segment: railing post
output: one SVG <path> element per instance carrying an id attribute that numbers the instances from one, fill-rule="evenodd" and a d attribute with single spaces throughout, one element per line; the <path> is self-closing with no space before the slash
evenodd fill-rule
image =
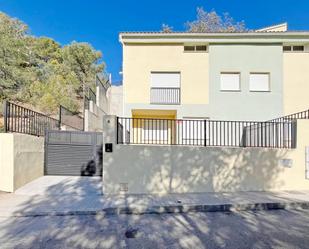
<path id="1" fill-rule="evenodd" d="M 207 146 L 207 141 L 206 143 L 207 135 L 206 137 L 207 132 L 206 125 L 207 125 L 207 121 L 205 119 L 204 121 L 204 146 Z"/>
<path id="2" fill-rule="evenodd" d="M 3 109 L 4 125 L 4 132 L 7 133 L 8 131 L 8 107 L 7 109 L 8 105 L 8 101 L 5 100 L 3 104 Z"/>
<path id="3" fill-rule="evenodd" d="M 246 126 L 243 126 L 242 131 L 242 141 L 243 139 L 242 143 L 242 147 L 246 147 L 247 145 L 247 140 L 246 142 L 247 138 L 247 131 Z"/>
<path id="4" fill-rule="evenodd" d="M 291 148 L 295 149 L 297 146 L 297 120 L 295 120 L 291 123 L 292 127 L 292 132 L 291 130 L 292 134 L 291 143 Z"/>
<path id="5" fill-rule="evenodd" d="M 59 105 L 59 116 L 58 129 L 61 130 L 61 123 L 62 111 L 62 107 L 63 106 Z"/>
<path id="6" fill-rule="evenodd" d="M 119 142 L 119 118 L 117 115 L 116 120 L 116 144 L 120 143 Z"/>

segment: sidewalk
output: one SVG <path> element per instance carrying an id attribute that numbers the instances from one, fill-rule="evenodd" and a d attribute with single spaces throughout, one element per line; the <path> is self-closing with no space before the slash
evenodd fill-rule
<path id="1" fill-rule="evenodd" d="M 282 191 L 280 192 L 247 192 L 225 193 L 203 193 L 181 194 L 171 194 L 163 196 L 155 195 L 92 195 L 67 194 L 51 195 L 40 195 L 8 194 L 0 194 L 0 217 L 19 216 L 40 216 L 67 215 L 108 214 L 106 215 L 117 214 L 172 213 L 179 212 L 207 212 L 222 211 L 257 210 L 280 209 L 291 209 L 300 208 L 309 209 L 309 191 Z"/>

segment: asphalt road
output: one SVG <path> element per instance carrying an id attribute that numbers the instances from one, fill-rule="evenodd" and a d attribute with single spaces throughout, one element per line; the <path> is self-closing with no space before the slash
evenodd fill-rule
<path id="1" fill-rule="evenodd" d="M 235 213 L 200 213 L 178 214 L 148 215 L 124 215 L 103 217 L 99 215 L 95 216 L 87 215 L 75 216 L 29 217 L 0 218 L 0 248 L 19 248 L 23 249 L 30 248 L 132 248 L 233 248 L 239 249 L 244 248 L 309 248 L 309 210 L 297 210 L 290 211 L 280 210 L 272 211 L 245 212 Z"/>

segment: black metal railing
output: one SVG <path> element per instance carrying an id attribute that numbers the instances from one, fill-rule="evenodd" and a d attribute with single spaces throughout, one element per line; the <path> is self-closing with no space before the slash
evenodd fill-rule
<path id="1" fill-rule="evenodd" d="M 21 133 L 38 136 L 44 136 L 45 130 L 50 129 L 56 130 L 59 129 L 59 120 L 53 118 L 43 114 L 21 106 L 10 102 L 5 100 L 4 105 L 4 128 L 5 132 L 12 132 Z"/>
<path id="2" fill-rule="evenodd" d="M 166 88 L 152 87 L 150 90 L 150 103 L 153 104 L 180 104 L 180 88 Z"/>
<path id="3" fill-rule="evenodd" d="M 283 122 L 288 120 L 305 119 L 309 119 L 309 110 L 307 110 L 299 112 L 284 116 L 274 119 L 273 119 L 268 122 Z"/>
<path id="4" fill-rule="evenodd" d="M 92 102 L 96 104 L 96 95 L 92 89 L 90 87 L 88 90 L 88 98 L 90 101 L 94 101 Z"/>
<path id="5" fill-rule="evenodd" d="M 105 88 L 106 91 L 109 87 L 111 87 L 111 84 L 109 80 L 105 80 L 104 84 L 103 81 L 99 76 L 96 76 L 96 83 L 97 87 L 99 85 L 104 88 Z M 107 78 L 107 77 L 108 76 L 104 77 Z"/>
<path id="6" fill-rule="evenodd" d="M 83 131 L 84 129 L 84 117 L 83 119 L 80 115 L 79 117 L 79 113 L 71 111 L 65 107 L 61 105 L 60 104 L 59 111 L 59 119 L 60 127 L 63 125 L 67 126 L 75 130 L 78 130 Z"/>
<path id="7" fill-rule="evenodd" d="M 296 121 L 292 120 L 283 122 L 260 122 L 238 121 L 224 121 L 200 120 L 156 119 L 132 118 L 124 118 L 118 117 L 117 134 L 117 142 L 120 144 L 144 144 L 167 145 L 213 146 L 249 147 L 287 148 L 296 148 Z"/>
<path id="8" fill-rule="evenodd" d="M 90 106 L 90 99 L 86 96 L 84 96 L 84 108 L 85 110 L 89 110 Z"/>

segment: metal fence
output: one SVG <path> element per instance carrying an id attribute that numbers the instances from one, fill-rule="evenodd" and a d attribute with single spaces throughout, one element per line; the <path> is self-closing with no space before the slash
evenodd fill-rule
<path id="1" fill-rule="evenodd" d="M 83 131 L 84 129 L 84 118 L 80 117 L 77 112 L 73 112 L 61 105 L 60 104 L 59 111 L 59 121 L 61 125 L 65 125 L 70 127 L 74 130 L 78 130 Z"/>
<path id="2" fill-rule="evenodd" d="M 88 90 L 88 99 L 92 101 L 94 102 L 92 103 L 96 103 L 96 95 L 92 89 L 90 87 Z"/>
<path id="3" fill-rule="evenodd" d="M 120 144 L 144 144 L 167 145 L 213 146 L 249 147 L 287 148 L 296 148 L 296 121 L 292 120 L 281 122 L 258 122 L 236 121 L 215 121 L 211 120 L 163 119 L 126 118 L 125 118 L 117 117 L 117 142 Z"/>
<path id="4" fill-rule="evenodd" d="M 292 114 L 281 117 L 274 119 L 273 119 L 268 122 L 281 122 L 289 120 L 304 119 L 309 119 L 309 110 L 304 110 L 306 111 L 299 112 Z"/>
<path id="5" fill-rule="evenodd" d="M 96 104 L 96 95 L 93 90 L 92 91 L 89 87 L 88 92 L 88 93 L 84 95 L 84 108 L 85 110 L 89 110 L 90 106 L 90 101 L 91 101 Z"/>
<path id="6" fill-rule="evenodd" d="M 59 129 L 59 120 L 53 118 L 43 114 L 26 108 L 8 101 L 4 101 L 4 128 L 5 132 L 14 132 L 21 133 L 38 136 L 44 136 L 45 130 L 50 129 Z"/>
<path id="7" fill-rule="evenodd" d="M 103 84 L 103 80 L 98 76 L 96 76 L 96 85 L 100 85 L 105 88 L 106 91 L 110 86 L 111 88 L 111 84 L 109 80 L 106 80 Z M 107 79 L 107 76 L 106 77 Z"/>
<path id="8" fill-rule="evenodd" d="M 90 99 L 85 96 L 84 97 L 84 108 L 85 110 L 89 110 L 90 106 Z"/>

